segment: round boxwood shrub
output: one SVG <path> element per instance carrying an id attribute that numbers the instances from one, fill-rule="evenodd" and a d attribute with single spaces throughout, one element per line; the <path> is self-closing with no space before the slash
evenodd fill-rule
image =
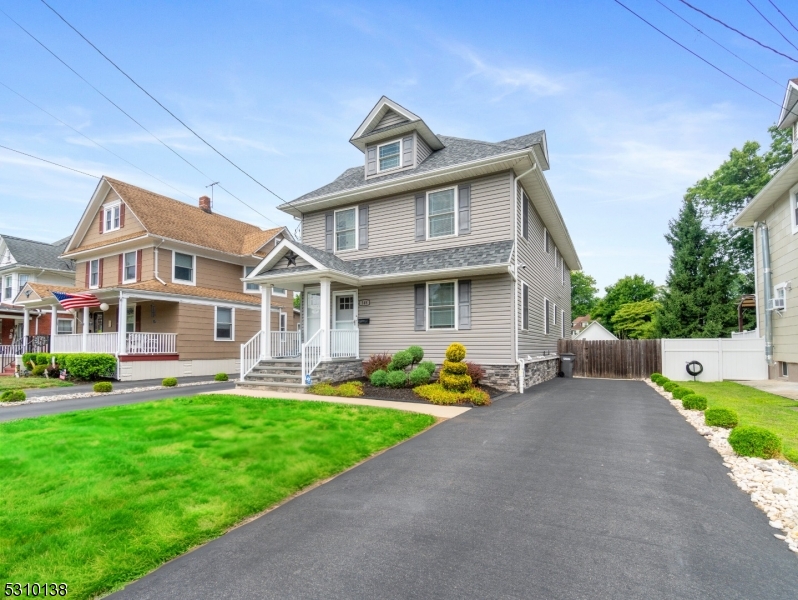
<path id="1" fill-rule="evenodd" d="M 705 411 L 705 424 L 709 426 L 721 427 L 723 428 L 732 429 L 738 425 L 738 416 L 736 412 L 730 409 L 720 408 L 713 408 Z"/>
<path id="2" fill-rule="evenodd" d="M 462 361 L 466 355 L 466 350 L 465 346 L 459 343 L 452 343 L 447 349 L 445 355 L 449 361 L 458 362 Z"/>
<path id="3" fill-rule="evenodd" d="M 754 426 L 742 426 L 740 427 L 735 427 L 730 434 L 728 440 L 731 446 L 736 453 L 741 456 L 748 456 L 769 459 L 778 455 L 781 450 L 781 441 L 778 436 L 766 429 Z"/>
<path id="4" fill-rule="evenodd" d="M 423 368 L 429 372 L 431 377 L 433 373 L 434 374 L 436 367 L 435 363 L 431 361 L 421 361 L 418 366 L 419 368 Z"/>
<path id="5" fill-rule="evenodd" d="M 697 394 L 692 393 L 685 395 L 682 399 L 682 404 L 685 409 L 692 410 L 697 410 L 701 411 L 706 410 L 707 406 L 707 401 L 706 397 Z"/>
<path id="6" fill-rule="evenodd" d="M 26 395 L 24 391 L 20 389 L 13 389 L 4 391 L 0 397 L 0 401 L 5 402 L 17 402 L 26 400 Z"/>
<path id="7" fill-rule="evenodd" d="M 409 377 L 410 384 L 414 386 L 417 386 L 429 383 L 430 378 L 431 374 L 428 370 L 420 366 L 415 368 L 410 372 Z"/>
<path id="8" fill-rule="evenodd" d="M 691 389 L 684 387 L 680 386 L 675 388 L 672 392 L 674 399 L 682 399 L 687 396 L 696 393 Z"/>
<path id="9" fill-rule="evenodd" d="M 380 369 L 373 372 L 370 377 L 370 381 L 373 386 L 383 387 L 387 385 L 387 380 L 388 372 L 384 370 Z"/>
<path id="10" fill-rule="evenodd" d="M 411 353 L 412 360 L 412 364 L 420 363 L 423 360 L 424 354 L 423 348 L 416 345 L 408 347 L 407 352 Z"/>
<path id="11" fill-rule="evenodd" d="M 225 373 L 217 373 L 214 378 L 216 380 L 214 381 L 218 381 L 222 382 L 230 380 L 229 379 L 228 375 Z"/>
<path id="12" fill-rule="evenodd" d="M 413 356 L 409 351 L 405 350 L 406 351 L 401 351 L 394 354 L 391 364 L 389 366 L 389 370 L 396 371 L 403 370 L 413 362 Z M 390 366 L 393 365 L 393 368 Z"/>
<path id="13" fill-rule="evenodd" d="M 662 377 L 661 373 L 655 372 L 651 374 L 650 377 L 651 380 L 656 382 L 656 380 Z"/>
<path id="14" fill-rule="evenodd" d="M 663 386 L 667 383 L 671 381 L 671 380 L 663 375 L 661 375 L 658 380 L 658 385 Z"/>
<path id="15" fill-rule="evenodd" d="M 176 387 L 178 382 L 176 377 L 167 377 L 162 380 L 162 386 L 167 387 Z"/>
<path id="16" fill-rule="evenodd" d="M 392 371 L 387 373 L 387 377 L 386 379 L 387 385 L 393 388 L 400 388 L 405 386 L 407 382 L 407 374 L 403 371 L 398 370 L 396 371 Z"/>
<path id="17" fill-rule="evenodd" d="M 113 387 L 111 383 L 112 382 L 102 381 L 94 384 L 93 388 L 94 392 L 103 393 L 107 393 L 112 391 Z"/>
<path id="18" fill-rule="evenodd" d="M 662 387 L 667 392 L 671 392 L 677 388 L 678 387 L 679 387 L 677 383 L 675 382 L 669 381 L 665 383 L 664 383 Z"/>

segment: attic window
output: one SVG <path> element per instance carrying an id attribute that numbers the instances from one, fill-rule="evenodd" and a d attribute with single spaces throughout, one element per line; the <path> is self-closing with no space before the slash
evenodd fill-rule
<path id="1" fill-rule="evenodd" d="M 379 163 L 379 170 L 383 171 L 395 168 L 400 166 L 401 146 L 401 140 L 396 141 L 378 147 Z"/>
<path id="2" fill-rule="evenodd" d="M 120 204 L 107 207 L 104 212 L 104 222 L 103 233 L 120 229 Z"/>

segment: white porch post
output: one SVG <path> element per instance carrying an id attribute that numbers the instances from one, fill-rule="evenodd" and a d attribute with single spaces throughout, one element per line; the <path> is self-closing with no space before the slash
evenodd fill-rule
<path id="1" fill-rule="evenodd" d="M 53 352 L 54 340 L 57 333 L 57 326 L 58 308 L 56 303 L 51 308 L 51 315 L 50 338 L 50 351 Z"/>
<path id="2" fill-rule="evenodd" d="M 271 333 L 270 329 L 271 317 L 271 306 L 272 284 L 263 284 L 261 287 L 261 330 L 263 334 L 261 338 L 261 355 L 262 359 L 271 359 Z"/>
<path id="3" fill-rule="evenodd" d="M 83 353 L 87 352 L 88 339 L 89 327 L 89 321 L 90 315 L 88 306 L 84 306 L 83 309 L 82 340 L 82 351 Z"/>
<path id="4" fill-rule="evenodd" d="M 330 335 L 331 313 L 331 280 L 328 278 L 320 278 L 320 290 L 321 294 L 320 301 L 320 326 L 322 333 L 320 357 L 321 361 L 330 357 Z"/>
<path id="5" fill-rule="evenodd" d="M 24 306 L 23 311 L 23 338 L 27 343 L 27 338 L 29 337 L 30 333 L 29 329 L 30 312 L 28 308 Z"/>
<path id="6" fill-rule="evenodd" d="M 123 355 L 127 353 L 126 335 L 127 309 L 127 298 L 120 295 L 117 318 L 118 346 L 117 352 L 119 355 Z"/>

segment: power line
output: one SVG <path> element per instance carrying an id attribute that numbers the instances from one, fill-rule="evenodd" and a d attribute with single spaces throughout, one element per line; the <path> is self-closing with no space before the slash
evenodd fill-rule
<path id="1" fill-rule="evenodd" d="M 216 153 L 258 185 L 283 202 L 287 202 L 285 200 L 227 157 L 201 136 L 145 89 L 79 31 L 51 6 L 44 0 L 40 0 L 67 25 L 131 82 L 163 109 L 195 136 Z"/>
<path id="2" fill-rule="evenodd" d="M 785 41 L 795 49 L 798 50 L 798 48 L 760 11 L 750 0 L 746 0 L 749 5 L 779 34 Z"/>
<path id="3" fill-rule="evenodd" d="M 798 63 L 796 59 L 775 49 L 760 42 L 754 38 L 727 24 L 721 20 L 690 4 L 685 0 L 678 0 L 693 10 L 718 23 L 724 27 L 735 32 L 740 35 L 764 48 L 792 61 Z"/>
<path id="4" fill-rule="evenodd" d="M 774 79 L 744 59 L 722 44 L 707 34 L 659 0 L 656 0 L 661 6 L 705 37 L 745 64 L 753 69 L 783 89 L 783 84 Z"/>
<path id="5" fill-rule="evenodd" d="M 792 22 L 779 8 L 772 0 L 768 0 L 769 2 L 779 13 L 791 26 L 798 33 L 798 29 Z"/>
<path id="6" fill-rule="evenodd" d="M 95 175 L 90 174 L 46 159 L 29 154 L 0 144 L 0 148 L 1 148 L 44 162 L 78 173 L 97 179 L 100 179 L 100 177 Z"/>

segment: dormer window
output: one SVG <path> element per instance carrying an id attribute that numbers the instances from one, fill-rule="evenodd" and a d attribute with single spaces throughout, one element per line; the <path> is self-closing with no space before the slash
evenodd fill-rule
<path id="1" fill-rule="evenodd" d="M 386 171 L 400 166 L 401 158 L 401 140 L 397 140 L 397 141 L 378 146 L 379 164 L 379 171 Z"/>
<path id="2" fill-rule="evenodd" d="M 106 207 L 104 211 L 104 226 L 103 231 L 107 232 L 120 229 L 120 206 L 118 203 L 117 205 Z"/>

